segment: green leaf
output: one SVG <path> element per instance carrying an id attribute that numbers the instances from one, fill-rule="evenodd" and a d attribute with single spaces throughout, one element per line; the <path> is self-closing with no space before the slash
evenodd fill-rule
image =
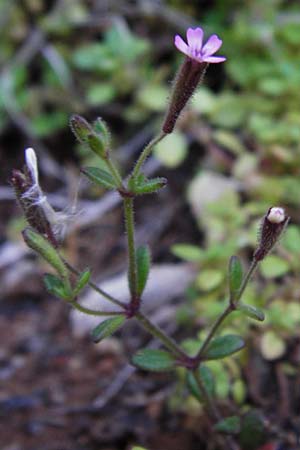
<path id="1" fill-rule="evenodd" d="M 122 326 L 126 319 L 127 318 L 123 315 L 118 315 L 103 321 L 91 331 L 91 335 L 94 342 L 97 343 L 101 341 L 103 339 L 110 336 L 114 333 Z"/>
<path id="2" fill-rule="evenodd" d="M 241 302 L 239 302 L 237 306 L 237 309 L 247 316 L 255 320 L 260 321 L 264 321 L 265 317 L 264 313 L 258 308 L 251 305 L 245 304 Z"/>
<path id="3" fill-rule="evenodd" d="M 203 250 L 202 250 L 197 246 L 189 244 L 176 244 L 171 247 L 171 250 L 174 255 L 184 260 L 194 262 L 201 261 L 203 257 Z"/>
<path id="4" fill-rule="evenodd" d="M 202 364 L 198 370 L 198 371 L 207 392 L 211 397 L 214 396 L 215 390 L 215 381 L 213 375 L 211 371 L 207 366 L 203 365 Z M 187 374 L 187 384 L 189 389 L 191 393 L 198 401 L 203 402 L 204 402 L 204 400 L 201 391 L 200 391 L 196 380 L 195 377 L 191 371 L 190 370 Z"/>
<path id="5" fill-rule="evenodd" d="M 272 361 L 281 358 L 284 354 L 286 350 L 286 344 L 284 340 L 277 331 L 269 330 L 262 335 L 260 342 L 261 352 L 263 356 L 266 360 Z"/>
<path id="6" fill-rule="evenodd" d="M 241 337 L 237 335 L 227 335 L 223 336 L 220 336 L 212 340 L 209 345 L 205 352 L 204 356 L 205 360 L 209 360 L 220 359 L 228 356 L 237 352 L 242 349 L 245 345 L 245 343 Z"/>
<path id="7" fill-rule="evenodd" d="M 299 226 L 293 225 L 289 225 L 286 230 L 282 239 L 282 245 L 290 252 L 291 252 L 295 254 L 299 254 L 300 252 L 300 230 Z"/>
<path id="8" fill-rule="evenodd" d="M 144 179 L 140 181 L 139 179 L 135 180 L 133 180 L 135 181 L 130 183 L 130 188 L 132 192 L 138 195 L 149 194 L 154 193 L 163 188 L 166 186 L 167 182 L 166 178 L 158 177 L 156 178 L 150 179 L 148 180 Z"/>
<path id="9" fill-rule="evenodd" d="M 275 255 L 271 255 L 261 262 L 260 267 L 262 273 L 265 278 L 273 278 L 282 276 L 286 274 L 289 270 L 289 266 L 287 262 L 283 259 Z"/>
<path id="10" fill-rule="evenodd" d="M 229 282 L 230 296 L 232 300 L 235 300 L 238 292 L 241 286 L 243 278 L 243 271 L 241 263 L 238 257 L 233 255 L 230 259 L 229 266 Z"/>
<path id="11" fill-rule="evenodd" d="M 138 101 L 140 105 L 147 109 L 152 111 L 159 112 L 164 111 L 166 106 L 166 100 L 168 95 L 168 91 L 165 86 L 152 84 L 153 85 L 148 85 L 141 88 L 138 94 Z"/>
<path id="12" fill-rule="evenodd" d="M 216 288 L 222 283 L 224 276 L 222 272 L 222 271 L 214 269 L 207 269 L 200 272 L 196 279 L 196 285 L 200 290 L 205 291 L 210 291 Z"/>
<path id="13" fill-rule="evenodd" d="M 115 88 L 111 83 L 107 82 L 103 82 L 99 83 L 100 82 L 93 84 L 88 88 L 86 95 L 88 104 L 94 106 L 96 106 L 106 104 L 112 101 L 115 97 L 117 93 Z"/>
<path id="14" fill-rule="evenodd" d="M 82 173 L 88 177 L 90 181 L 97 185 L 98 185 L 107 189 L 113 189 L 117 188 L 112 177 L 108 172 L 102 169 L 100 169 L 96 167 L 88 167 L 81 169 Z"/>
<path id="15" fill-rule="evenodd" d="M 266 433 L 264 431 L 264 420 L 260 413 L 256 410 L 252 410 L 247 413 L 243 418 L 241 422 L 241 429 L 239 437 L 239 441 L 240 445 L 243 450 L 256 450 L 263 442 Z"/>
<path id="16" fill-rule="evenodd" d="M 88 269 L 86 270 L 80 274 L 75 287 L 73 291 L 73 295 L 76 296 L 77 296 L 82 289 L 87 285 L 90 279 L 91 273 L 92 272 Z"/>
<path id="17" fill-rule="evenodd" d="M 237 416 L 230 416 L 219 421 L 214 427 L 215 430 L 222 433 L 231 434 L 238 434 L 240 430 L 241 425 L 241 421 L 239 417 Z"/>
<path id="18" fill-rule="evenodd" d="M 137 249 L 136 253 L 137 267 L 137 287 L 138 295 L 142 295 L 143 292 L 145 288 L 149 273 L 151 262 L 151 258 L 150 251 L 148 246 L 141 246 Z"/>
<path id="19" fill-rule="evenodd" d="M 176 361 L 173 356 L 173 355 L 163 350 L 143 349 L 138 352 L 134 355 L 132 360 L 133 364 L 140 368 L 144 370 L 155 371 L 168 371 L 174 369 L 176 365 Z"/>
<path id="20" fill-rule="evenodd" d="M 148 450 L 146 448 L 138 446 L 134 446 L 134 448 L 133 446 L 131 450 Z"/>
<path id="21" fill-rule="evenodd" d="M 67 300 L 69 299 L 71 294 L 67 285 L 66 287 L 65 285 L 61 279 L 56 276 L 52 274 L 45 274 L 43 280 L 46 288 L 49 293 L 57 297 L 62 299 Z"/>

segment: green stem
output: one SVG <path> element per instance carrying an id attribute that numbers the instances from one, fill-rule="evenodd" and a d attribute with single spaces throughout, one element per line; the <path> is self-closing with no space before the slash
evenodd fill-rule
<path id="1" fill-rule="evenodd" d="M 137 312 L 135 317 L 140 323 L 143 327 L 145 329 L 154 337 L 160 340 L 164 345 L 168 349 L 177 357 L 185 359 L 188 357 L 177 344 L 174 340 L 165 334 L 164 331 L 154 324 L 145 316 L 141 312 Z"/>
<path id="2" fill-rule="evenodd" d="M 125 221 L 126 232 L 127 236 L 128 254 L 128 275 L 129 285 L 131 296 L 131 301 L 136 301 L 138 296 L 137 293 L 137 268 L 136 255 L 134 229 L 134 209 L 133 198 L 124 198 L 123 200 Z"/>
<path id="3" fill-rule="evenodd" d="M 250 279 L 257 267 L 258 263 L 258 261 L 257 260 L 253 260 L 248 271 L 243 280 L 239 290 L 237 294 L 235 303 L 237 303 L 241 298 L 245 290 Z"/>
<path id="4" fill-rule="evenodd" d="M 206 405 L 212 418 L 217 422 L 221 420 L 222 416 L 217 407 L 213 399 L 209 394 L 203 382 L 200 374 L 198 369 L 193 369 L 195 370 L 191 370 L 193 374 L 199 389 Z M 225 436 L 224 439 L 225 443 L 224 447 L 227 450 L 238 450 L 238 446 L 236 444 L 234 440 L 231 436 Z"/>
<path id="5" fill-rule="evenodd" d="M 216 405 L 213 400 L 211 396 L 209 395 L 200 375 L 198 368 L 197 369 L 191 370 L 197 383 L 199 389 L 201 393 L 205 403 L 206 404 L 212 418 L 218 421 L 220 420 L 221 416 Z"/>
<path id="6" fill-rule="evenodd" d="M 231 305 L 228 305 L 224 311 L 222 313 L 217 319 L 213 325 L 202 345 L 195 359 L 199 361 L 199 363 L 210 342 L 223 322 L 230 314 L 233 310 Z"/>
<path id="7" fill-rule="evenodd" d="M 246 288 L 248 283 L 256 268 L 259 261 L 253 260 L 249 269 L 243 280 L 237 295 L 235 299 L 235 303 L 230 303 L 216 320 L 208 334 L 195 358 L 200 363 L 201 359 L 209 344 L 226 318 L 236 309 L 237 304 L 241 298 Z"/>
<path id="8" fill-rule="evenodd" d="M 112 161 L 109 155 L 108 154 L 105 160 L 106 164 L 110 171 L 112 176 L 114 179 L 118 188 L 123 188 L 123 184 L 121 176 L 118 170 L 115 165 Z"/>
<path id="9" fill-rule="evenodd" d="M 74 307 L 74 308 L 83 313 L 86 314 L 94 316 L 111 316 L 123 314 L 125 313 L 122 311 L 119 312 L 115 311 L 110 311 L 104 312 L 106 311 L 99 311 L 90 309 L 83 306 L 79 304 L 75 301 L 69 301 L 68 303 Z"/>
<path id="10" fill-rule="evenodd" d="M 138 159 L 132 172 L 132 173 L 131 177 L 134 178 L 138 175 L 143 164 L 150 154 L 154 146 L 162 140 L 167 134 L 163 132 L 161 132 L 161 133 L 151 140 L 148 145 L 144 148 Z"/>
<path id="11" fill-rule="evenodd" d="M 105 298 L 112 303 L 119 306 L 124 309 L 125 309 L 126 305 L 109 294 L 105 291 L 100 288 L 94 283 L 91 281 L 89 281 L 88 284 L 91 288 Z M 71 272 L 79 276 L 81 272 L 75 268 L 66 260 L 62 257 L 62 259 L 65 265 L 70 271 Z"/>

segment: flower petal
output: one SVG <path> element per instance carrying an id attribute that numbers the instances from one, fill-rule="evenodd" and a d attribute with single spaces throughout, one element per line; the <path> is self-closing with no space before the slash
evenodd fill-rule
<path id="1" fill-rule="evenodd" d="M 220 56 L 206 56 L 205 58 L 205 56 L 201 59 L 205 62 L 212 63 L 220 63 L 224 61 L 226 61 L 226 57 Z"/>
<path id="2" fill-rule="evenodd" d="M 189 48 L 187 44 L 184 41 L 179 35 L 176 35 L 175 38 L 174 43 L 177 49 L 183 53 L 187 55 L 189 55 Z"/>
<path id="3" fill-rule="evenodd" d="M 202 52 L 203 57 L 212 55 L 213 54 L 221 47 L 222 43 L 222 40 L 215 34 L 211 36 L 210 37 L 206 43 L 203 47 Z"/>
<path id="4" fill-rule="evenodd" d="M 201 50 L 203 42 L 203 37 L 204 33 L 202 29 L 199 27 L 194 29 L 192 28 L 188 28 L 187 33 L 187 39 L 188 45 L 198 52 Z"/>

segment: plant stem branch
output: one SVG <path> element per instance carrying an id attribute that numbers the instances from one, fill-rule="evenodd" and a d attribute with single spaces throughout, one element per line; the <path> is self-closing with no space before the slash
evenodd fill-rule
<path id="1" fill-rule="evenodd" d="M 213 399 L 209 394 L 203 382 L 200 374 L 198 369 L 193 369 L 192 372 L 202 396 L 211 416 L 216 422 L 220 421 L 222 418 L 222 416 L 217 407 Z M 234 440 L 231 436 L 227 436 L 223 439 L 227 442 L 226 443 L 223 447 L 227 450 L 238 450 L 238 446 L 236 444 Z"/>
<path id="2" fill-rule="evenodd" d="M 221 417 L 220 413 L 219 413 L 218 409 L 210 395 L 209 395 L 200 375 L 198 368 L 194 370 L 192 370 L 192 372 L 197 383 L 199 389 L 210 413 L 211 417 L 217 421 L 219 421 Z"/>
<path id="3" fill-rule="evenodd" d="M 118 188 L 123 188 L 123 184 L 121 176 L 118 170 L 115 165 L 112 161 L 109 155 L 107 155 L 107 157 L 105 160 L 106 164 L 110 171 L 112 176 L 114 179 Z"/>
<path id="4" fill-rule="evenodd" d="M 132 172 L 132 173 L 131 177 L 134 178 L 138 175 L 141 168 L 143 164 L 150 154 L 156 144 L 160 142 L 167 134 L 163 132 L 159 134 L 150 141 L 148 145 L 144 148 L 138 159 Z"/>
<path id="5" fill-rule="evenodd" d="M 202 345 L 195 359 L 199 361 L 199 363 L 210 342 L 223 322 L 229 315 L 233 310 L 231 305 L 228 305 L 224 311 L 222 313 L 217 319 L 213 325 Z"/>
<path id="6" fill-rule="evenodd" d="M 246 288 L 248 283 L 256 268 L 259 261 L 253 260 L 248 271 L 243 280 L 237 295 L 235 299 L 235 303 L 234 304 L 230 302 L 229 304 L 217 319 L 213 325 L 202 345 L 198 353 L 195 358 L 199 363 L 209 344 L 226 318 L 236 309 L 237 304 L 241 298 Z"/>
<path id="7" fill-rule="evenodd" d="M 100 288 L 94 283 L 91 281 L 89 281 L 88 284 L 90 287 L 102 296 L 112 303 L 119 306 L 124 309 L 125 309 L 126 305 L 124 303 L 117 299 L 112 296 L 105 291 Z M 62 257 L 63 262 L 70 271 L 71 272 L 79 276 L 80 275 L 80 271 L 75 268 L 66 260 Z"/>
<path id="8" fill-rule="evenodd" d="M 81 305 L 75 301 L 68 301 L 69 304 L 82 313 L 94 316 L 113 316 L 117 315 L 124 314 L 124 311 L 116 312 L 118 311 L 99 311 L 90 309 L 85 307 Z"/>
<path id="9" fill-rule="evenodd" d="M 185 359 L 188 357 L 172 338 L 166 335 L 163 330 L 162 330 L 157 326 L 150 321 L 143 313 L 139 312 L 134 316 L 140 323 L 143 327 L 145 329 L 154 337 L 160 340 L 164 345 L 168 349 L 177 357 Z"/>
<path id="10" fill-rule="evenodd" d="M 258 263 L 258 261 L 254 259 L 253 260 L 248 271 L 243 280 L 237 295 L 235 303 L 237 303 L 241 298 L 245 290 L 250 279 L 257 267 Z"/>
<path id="11" fill-rule="evenodd" d="M 124 198 L 123 200 L 125 221 L 126 232 L 127 236 L 128 254 L 128 275 L 129 285 L 131 296 L 132 301 L 136 300 L 138 296 L 137 293 L 137 266 L 136 257 L 135 240 L 134 231 L 135 233 L 134 224 L 134 209 L 133 198 Z"/>

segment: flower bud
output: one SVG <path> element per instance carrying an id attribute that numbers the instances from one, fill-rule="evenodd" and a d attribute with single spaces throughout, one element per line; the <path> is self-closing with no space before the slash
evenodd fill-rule
<path id="1" fill-rule="evenodd" d="M 174 87 L 169 106 L 162 128 L 163 132 L 168 134 L 172 132 L 175 126 L 177 120 L 181 112 L 193 94 L 198 85 L 202 81 L 209 63 L 204 62 L 200 63 L 190 58 L 186 58 L 178 73 L 174 83 Z"/>
<path id="2" fill-rule="evenodd" d="M 260 231 L 259 241 L 259 245 L 255 252 L 253 256 L 255 261 L 259 261 L 263 260 L 268 253 L 272 250 L 274 246 L 278 241 L 288 222 L 289 218 L 285 213 L 284 209 L 280 207 L 271 207 L 263 218 Z"/>
<path id="3" fill-rule="evenodd" d="M 30 228 L 27 228 L 22 232 L 24 240 L 28 247 L 40 254 L 58 273 L 62 278 L 68 278 L 68 271 L 57 251 L 42 235 Z"/>
<path id="4" fill-rule="evenodd" d="M 107 125 L 103 120 L 102 118 L 98 117 L 93 123 L 93 129 L 97 134 L 101 136 L 106 147 L 107 148 L 111 147 L 110 146 L 110 133 L 109 129 Z"/>
<path id="5" fill-rule="evenodd" d="M 71 129 L 76 137 L 81 143 L 85 143 L 88 141 L 88 137 L 93 130 L 89 123 L 81 116 L 79 115 L 72 115 L 70 121 L 70 125 Z"/>
<path id="6" fill-rule="evenodd" d="M 105 141 L 101 135 L 94 133 L 96 132 L 91 132 L 88 136 L 87 142 L 90 149 L 97 155 L 101 158 L 103 159 L 107 159 L 107 148 L 105 144 Z"/>

